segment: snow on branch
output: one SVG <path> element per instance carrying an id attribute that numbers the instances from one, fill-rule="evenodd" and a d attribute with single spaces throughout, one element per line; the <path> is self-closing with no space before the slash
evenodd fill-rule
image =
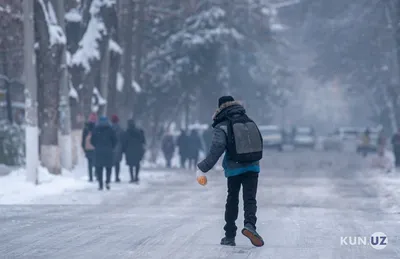
<path id="1" fill-rule="evenodd" d="M 120 46 L 117 42 L 112 39 L 110 39 L 109 44 L 109 50 L 116 53 L 121 55 L 123 52 L 122 48 Z"/>
<path id="2" fill-rule="evenodd" d="M 72 58 L 72 65 L 82 66 L 87 74 L 91 68 L 91 62 L 95 60 L 100 60 L 101 54 L 99 48 L 99 42 L 103 36 L 107 34 L 107 29 L 103 19 L 100 13 L 102 7 L 110 7 L 117 2 L 114 0 L 93 0 L 90 9 L 91 18 L 89 21 L 86 31 L 83 36 L 79 44 L 79 49 L 74 54 Z"/>
<path id="3" fill-rule="evenodd" d="M 70 97 L 74 99 L 77 99 L 78 101 L 79 97 L 78 93 L 74 87 L 70 87 L 69 96 Z"/>
<path id="4" fill-rule="evenodd" d="M 76 9 L 71 9 L 70 11 L 65 14 L 65 20 L 69 22 L 81 22 L 82 20 L 82 16 L 80 12 Z"/>
<path id="5" fill-rule="evenodd" d="M 93 89 L 93 93 L 96 98 L 97 98 L 97 102 L 99 102 L 96 104 L 102 106 L 106 104 L 107 102 L 102 96 L 97 88 L 98 87 L 94 87 Z"/>
<path id="6" fill-rule="evenodd" d="M 139 84 L 134 80 L 132 80 L 132 87 L 136 93 L 141 93 L 142 90 Z"/>
<path id="7" fill-rule="evenodd" d="M 57 45 L 57 44 L 64 45 L 66 44 L 66 37 L 62 29 L 58 24 L 57 18 L 52 4 L 49 0 L 46 7 L 46 5 L 43 0 L 38 0 L 41 6 L 47 24 L 49 36 L 50 46 Z"/>

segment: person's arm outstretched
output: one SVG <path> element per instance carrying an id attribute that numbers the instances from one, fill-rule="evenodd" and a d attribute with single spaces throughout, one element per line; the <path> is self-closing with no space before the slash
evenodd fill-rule
<path id="1" fill-rule="evenodd" d="M 211 146 L 206 158 L 197 165 L 199 169 L 200 170 L 204 173 L 205 173 L 212 169 L 224 152 L 225 152 L 226 148 L 226 142 L 227 142 L 225 133 L 222 129 L 218 128 L 214 128 Z"/>

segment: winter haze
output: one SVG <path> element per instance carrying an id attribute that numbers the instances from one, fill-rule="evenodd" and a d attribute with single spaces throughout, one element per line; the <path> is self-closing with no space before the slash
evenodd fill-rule
<path id="1" fill-rule="evenodd" d="M 400 259 L 400 85 L 400 0 L 60 0 L 0 0 L 0 258 L 26 259 L 37 258 L 234 259 L 294 258 L 301 259 Z"/>

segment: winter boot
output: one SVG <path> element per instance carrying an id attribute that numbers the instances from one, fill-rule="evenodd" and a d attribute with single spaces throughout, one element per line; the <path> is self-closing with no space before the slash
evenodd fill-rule
<path id="1" fill-rule="evenodd" d="M 221 243 L 220 243 L 221 245 L 230 246 L 236 246 L 235 239 L 236 238 L 231 238 L 225 237 L 221 239 Z"/>
<path id="2" fill-rule="evenodd" d="M 263 246 L 264 244 L 264 242 L 261 236 L 256 232 L 255 227 L 254 227 L 250 224 L 246 224 L 243 229 L 242 232 L 243 235 L 250 239 L 251 242 L 254 246 L 259 247 Z"/>
<path id="3" fill-rule="evenodd" d="M 109 190 L 110 190 L 110 186 L 109 183 L 106 183 L 106 189 Z"/>

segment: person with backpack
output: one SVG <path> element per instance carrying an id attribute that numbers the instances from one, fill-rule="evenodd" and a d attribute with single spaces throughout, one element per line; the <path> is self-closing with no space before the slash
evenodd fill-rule
<path id="1" fill-rule="evenodd" d="M 240 188 L 243 187 L 244 218 L 244 227 L 241 233 L 249 239 L 254 246 L 259 247 L 265 245 L 263 240 L 256 230 L 256 220 L 257 204 L 256 197 L 260 167 L 259 162 L 262 158 L 263 142 L 260 132 L 257 126 L 246 114 L 244 107 L 231 96 L 224 96 L 219 99 L 218 108 L 213 117 L 213 136 L 211 146 L 206 158 L 197 165 L 198 169 L 196 173 L 199 184 L 206 185 L 207 181 L 206 172 L 212 169 L 224 152 L 223 167 L 227 179 L 228 191 L 225 214 L 225 236 L 221 241 L 221 245 L 236 246 L 235 240 L 237 228 L 235 221 L 238 219 L 238 209 Z"/>
<path id="2" fill-rule="evenodd" d="M 135 124 L 134 120 L 130 119 L 128 122 L 128 127 L 124 134 L 123 143 L 123 151 L 125 155 L 126 162 L 129 167 L 130 179 L 131 177 L 130 183 L 138 183 L 139 179 L 140 163 L 144 156 L 145 152 L 145 146 L 146 142 L 145 135 L 142 129 L 139 129 Z M 135 168 L 135 175 L 133 171 L 134 166 Z"/>
<path id="3" fill-rule="evenodd" d="M 95 122 L 91 121 L 88 121 L 85 125 L 82 135 L 82 141 L 81 145 L 86 157 L 88 164 L 88 170 L 89 182 L 93 182 L 93 170 L 95 165 L 94 164 L 94 152 L 95 148 L 94 147 L 91 143 L 91 139 L 94 127 L 95 127 Z"/>
<path id="4" fill-rule="evenodd" d="M 110 188 L 110 182 L 111 178 L 112 168 L 114 164 L 114 151 L 117 144 L 117 139 L 116 134 L 112 127 L 112 126 L 107 117 L 103 116 L 99 118 L 98 124 L 95 127 L 92 134 L 91 141 L 92 145 L 95 147 L 94 154 L 95 163 L 97 179 L 99 183 L 99 190 L 103 190 L 103 171 L 105 167 L 106 173 L 106 189 L 109 190 Z"/>
<path id="5" fill-rule="evenodd" d="M 164 155 L 166 162 L 166 166 L 167 168 L 171 168 L 171 162 L 173 155 L 175 151 L 175 144 L 173 136 L 171 134 L 167 133 L 164 137 L 162 141 L 162 151 Z"/>

